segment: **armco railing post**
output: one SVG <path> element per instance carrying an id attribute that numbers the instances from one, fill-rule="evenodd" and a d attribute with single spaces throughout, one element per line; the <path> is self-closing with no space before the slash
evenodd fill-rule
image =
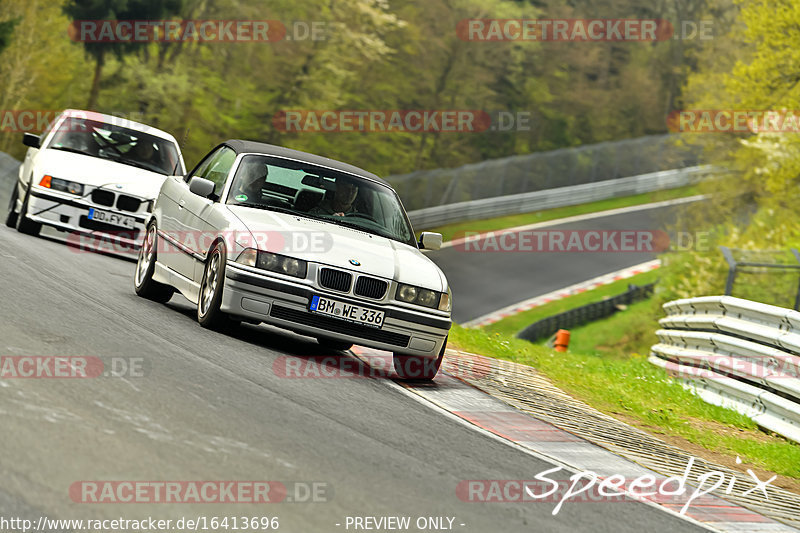
<path id="1" fill-rule="evenodd" d="M 732 290 L 736 275 L 736 270 L 737 264 L 730 249 L 724 246 L 719 246 L 720 249 L 725 259 L 729 266 L 729 270 L 726 282 L 725 295 L 729 296 L 732 295 Z"/>

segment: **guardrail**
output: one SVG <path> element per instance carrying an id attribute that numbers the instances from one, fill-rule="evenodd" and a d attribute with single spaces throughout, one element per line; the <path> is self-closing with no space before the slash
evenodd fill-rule
<path id="1" fill-rule="evenodd" d="M 699 180 L 713 171 L 712 166 L 705 165 L 662 171 L 616 179 L 531 192 L 442 205 L 411 211 L 407 214 L 416 229 L 430 228 L 451 223 L 489 218 L 580 204 L 616 197 L 627 196 L 684 186 Z"/>
<path id="2" fill-rule="evenodd" d="M 655 283 L 642 286 L 630 284 L 627 291 L 601 301 L 591 303 L 542 319 L 528 326 L 516 335 L 519 338 L 533 342 L 549 337 L 561 329 L 571 328 L 589 323 L 612 315 L 625 306 L 645 298 L 652 294 Z"/>
<path id="3" fill-rule="evenodd" d="M 386 180 L 396 189 L 408 212 L 437 206 L 597 182 L 641 175 L 664 170 L 684 168 L 702 164 L 705 140 L 699 138 L 688 144 L 680 133 L 671 133 L 598 143 L 491 159 L 455 167 L 420 170 L 407 174 L 386 176 Z"/>
<path id="4" fill-rule="evenodd" d="M 668 316 L 660 320 L 661 329 L 655 332 L 660 342 L 651 348 L 650 362 L 660 367 L 692 388 L 707 402 L 732 408 L 751 418 L 761 426 L 800 443 L 800 325 L 800 312 L 729 296 L 713 296 L 672 301 L 663 306 Z"/>

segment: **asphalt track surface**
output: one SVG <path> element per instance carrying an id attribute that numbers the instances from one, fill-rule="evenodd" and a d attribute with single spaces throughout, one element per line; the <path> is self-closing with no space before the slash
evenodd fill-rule
<path id="1" fill-rule="evenodd" d="M 166 519 L 205 516 L 278 516 L 281 531 L 302 532 L 345 531 L 346 516 L 448 517 L 455 517 L 454 530 L 477 532 L 682 532 L 702 530 L 696 526 L 641 503 L 567 503 L 557 516 L 552 516 L 553 503 L 472 503 L 459 500 L 455 488 L 461 480 L 531 479 L 552 465 L 455 420 L 426 403 L 403 392 L 385 378 L 321 379 L 283 378 L 275 361 L 303 360 L 323 353 L 313 340 L 264 326 L 246 325 L 223 334 L 205 330 L 196 323 L 192 306 L 179 295 L 165 306 L 137 298 L 132 289 L 133 262 L 82 251 L 49 239 L 25 236 L 3 226 L 0 230 L 0 354 L 7 356 L 93 356 L 142 362 L 142 376 L 83 379 L 0 379 L 0 415 L 2 419 L 0 466 L 0 517 L 87 519 L 156 517 Z M 80 480 L 152 481 L 255 480 L 326 483 L 329 499 L 315 503 L 227 504 L 74 503 L 68 487 Z"/>
<path id="2" fill-rule="evenodd" d="M 463 323 L 519 302 L 656 258 L 656 254 L 645 252 L 532 252 L 518 251 L 511 252 L 483 251 L 465 251 L 464 247 L 450 247 L 427 254 L 445 272 L 453 292 L 453 317 L 456 322 Z M 678 217 L 683 206 L 678 205 L 644 210 L 549 226 L 545 230 L 665 230 Z"/>

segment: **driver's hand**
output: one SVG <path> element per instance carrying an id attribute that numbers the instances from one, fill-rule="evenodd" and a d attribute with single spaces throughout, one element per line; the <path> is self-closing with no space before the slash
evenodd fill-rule
<path id="1" fill-rule="evenodd" d="M 343 212 L 336 212 L 338 213 L 333 213 L 333 216 L 345 216 L 345 213 Z"/>

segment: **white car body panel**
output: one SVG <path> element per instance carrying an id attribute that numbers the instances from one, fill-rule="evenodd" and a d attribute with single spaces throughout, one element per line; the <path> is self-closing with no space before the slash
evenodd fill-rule
<path id="1" fill-rule="evenodd" d="M 115 124 L 161 138 L 173 143 L 177 151 L 180 163 L 177 173 L 185 173 L 185 165 L 177 142 L 172 135 L 146 125 L 104 114 L 73 110 L 67 110 L 54 121 L 53 126 L 41 139 L 41 148 L 29 148 L 20 167 L 13 210 L 19 213 L 30 187 L 30 198 L 28 212 L 30 220 L 70 233 L 110 239 L 128 249 L 136 249 L 140 235 L 149 216 L 149 202 L 154 201 L 167 176 L 159 173 L 106 159 L 48 148 L 49 144 L 62 122 L 70 117 L 88 118 L 107 123 Z M 135 218 L 134 228 L 119 227 L 120 234 L 85 227 L 81 225 L 82 217 L 86 217 L 92 208 Z M 83 196 L 74 195 L 38 186 L 44 175 L 81 184 L 85 187 Z M 113 205 L 102 205 L 92 201 L 90 193 L 99 187 L 114 194 Z M 134 211 L 119 209 L 116 203 L 121 195 L 140 200 L 139 208 Z"/>
<path id="2" fill-rule="evenodd" d="M 398 284 L 409 284 L 449 295 L 447 280 L 439 268 L 415 246 L 371 233 L 300 215 L 234 205 L 201 197 L 190 192 L 188 182 L 180 177 L 170 177 L 164 183 L 157 199 L 151 223 L 156 225 L 160 242 L 152 279 L 175 288 L 196 305 L 204 273 L 206 256 L 217 239 L 225 241 L 227 262 L 221 310 L 244 320 L 268 323 L 310 336 L 323 337 L 431 359 L 441 356 L 450 326 L 450 311 L 424 307 L 396 300 Z M 363 338 L 331 319 L 318 320 L 319 315 L 309 312 L 310 300 L 315 295 L 385 312 L 386 317 L 378 333 L 361 329 L 370 338 Z M 237 263 L 236 259 L 247 247 L 304 260 L 308 264 L 306 278 L 298 278 Z M 308 232 L 324 233 L 327 245 L 324 250 L 312 249 L 294 250 L 285 248 L 285 240 L 271 238 L 277 233 L 287 237 Z M 351 274 L 350 292 L 332 291 L 321 285 L 319 276 L 322 268 L 331 268 Z M 355 294 L 356 281 L 363 276 L 385 282 L 387 287 L 381 298 L 369 298 Z M 238 155 L 222 187 L 221 200 L 226 198 L 238 165 L 246 153 Z M 275 315 L 278 307 L 283 315 Z"/>

